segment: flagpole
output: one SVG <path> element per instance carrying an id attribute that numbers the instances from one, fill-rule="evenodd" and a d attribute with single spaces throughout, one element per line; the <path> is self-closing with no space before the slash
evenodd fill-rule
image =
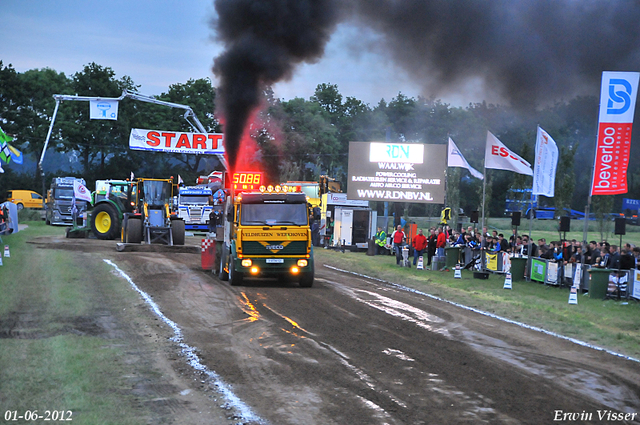
<path id="1" fill-rule="evenodd" d="M 583 252 L 581 260 L 581 279 L 583 279 L 586 271 L 586 255 L 588 244 L 587 240 L 588 238 L 588 224 L 590 216 L 590 208 L 592 201 L 593 182 L 594 182 L 596 163 L 595 165 L 596 158 L 598 141 L 599 117 L 599 112 L 598 117 L 596 121 L 595 140 L 594 155 L 594 163 L 592 168 L 592 172 L 591 181 L 589 189 L 589 194 L 585 208 L 585 213 L 583 231 Z M 598 112 L 602 106 L 602 99 L 600 100 Z M 579 282 L 577 287 L 580 287 L 581 282 Z"/>
<path id="2" fill-rule="evenodd" d="M 481 240 L 481 247 L 485 246 L 484 245 L 484 236 L 485 214 L 485 201 L 486 187 L 487 173 L 486 168 L 486 164 L 483 163 L 483 172 L 484 170 L 483 177 L 484 175 L 483 182 L 483 186 L 482 207 L 482 221 L 481 230 L 483 237 Z"/>
<path id="3" fill-rule="evenodd" d="M 532 236 L 532 228 L 534 212 L 533 205 L 533 191 L 534 187 L 533 186 L 535 178 L 532 178 L 532 184 L 530 200 L 529 226 L 529 232 L 528 236 L 529 242 L 527 248 L 527 260 L 525 268 L 525 277 L 526 275 L 526 270 L 530 270 L 531 264 L 531 258 L 533 257 L 532 248 L 533 243 Z M 536 132 L 536 148 L 534 154 L 537 157 L 537 143 L 540 126 L 538 124 Z M 536 160 L 534 157 L 534 175 L 535 177 Z M 530 274 L 529 272 L 528 280 L 530 280 Z M 525 209 L 525 215 L 526 213 L 526 207 Z"/>

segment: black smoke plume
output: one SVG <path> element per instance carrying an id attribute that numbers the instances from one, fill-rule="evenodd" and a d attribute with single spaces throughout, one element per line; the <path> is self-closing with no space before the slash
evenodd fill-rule
<path id="1" fill-rule="evenodd" d="M 467 95 L 470 101 L 481 101 L 464 91 L 469 83 L 478 91 L 518 107 L 529 108 L 583 94 L 597 95 L 602 71 L 640 71 L 640 2 L 635 0 L 285 0 L 214 0 L 218 16 L 214 23 L 217 38 L 225 44 L 226 51 L 214 61 L 214 73 L 219 76 L 228 160 L 233 169 L 239 142 L 252 110 L 258 106 L 262 87 L 291 77 L 295 66 L 302 62 L 313 62 L 321 57 L 326 43 L 338 22 L 348 20 L 380 34 L 380 43 L 363 48 L 376 49 L 389 57 L 423 87 L 423 96 Z"/>
<path id="2" fill-rule="evenodd" d="M 231 170 L 235 170 L 238 148 L 250 114 L 259 104 L 263 87 L 291 77 L 294 66 L 302 62 L 312 62 L 321 57 L 337 21 L 337 0 L 215 0 L 215 7 L 218 16 L 213 23 L 217 38 L 225 44 L 225 52 L 215 59 L 213 71 L 219 78 L 227 157 Z"/>
<path id="3" fill-rule="evenodd" d="M 631 0 L 345 0 L 350 7 L 351 18 L 381 34 L 383 39 L 380 49 L 412 76 L 413 80 L 423 84 L 425 96 L 464 92 L 463 85 L 472 80 L 483 84 L 485 93 L 493 93 L 514 106 L 534 106 L 537 102 L 548 103 L 578 94 L 597 94 L 602 71 L 640 71 L 640 2 Z"/>

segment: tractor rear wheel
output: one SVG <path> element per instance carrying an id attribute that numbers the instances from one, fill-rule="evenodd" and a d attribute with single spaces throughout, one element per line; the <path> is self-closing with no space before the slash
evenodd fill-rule
<path id="1" fill-rule="evenodd" d="M 172 220 L 171 223 L 173 245 L 185 245 L 185 222 L 180 219 Z"/>
<path id="2" fill-rule="evenodd" d="M 106 203 L 102 203 L 97 205 L 93 210 L 91 216 L 91 228 L 96 238 L 104 240 L 110 239 L 114 239 L 120 235 L 120 219 L 114 207 Z"/>

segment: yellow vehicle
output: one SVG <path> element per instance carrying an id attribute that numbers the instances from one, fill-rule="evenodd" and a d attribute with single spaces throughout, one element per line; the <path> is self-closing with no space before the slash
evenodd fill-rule
<path id="1" fill-rule="evenodd" d="M 226 201 L 222 218 L 223 222 L 220 230 L 223 241 L 218 239 L 220 279 L 230 281 L 232 285 L 238 285 L 242 283 L 245 276 L 262 277 L 269 276 L 288 277 L 298 277 L 300 287 L 311 287 L 314 279 L 313 247 L 311 243 L 311 233 L 309 222 L 307 200 L 305 194 L 298 192 L 293 192 L 286 186 L 263 186 L 258 190 L 251 190 L 238 193 L 231 191 Z"/>
<path id="2" fill-rule="evenodd" d="M 43 209 L 43 199 L 41 195 L 33 191 L 29 190 L 11 190 L 7 192 L 7 201 L 15 204 L 18 210 L 25 208 L 34 208 Z"/>
<path id="3" fill-rule="evenodd" d="M 341 192 L 341 187 L 339 182 L 332 178 L 324 175 L 319 178 L 319 182 L 307 181 L 287 181 L 286 183 L 282 183 L 281 186 L 287 186 L 303 193 L 308 197 L 308 202 L 312 208 L 319 208 L 321 204 L 322 195 L 329 193 L 337 193 Z"/>
<path id="4" fill-rule="evenodd" d="M 320 190 L 319 183 L 315 182 L 305 181 L 287 181 L 286 183 L 282 183 L 281 186 L 286 186 L 292 190 L 304 193 L 307 196 L 309 205 L 314 208 L 320 206 L 321 199 L 320 194 Z"/>

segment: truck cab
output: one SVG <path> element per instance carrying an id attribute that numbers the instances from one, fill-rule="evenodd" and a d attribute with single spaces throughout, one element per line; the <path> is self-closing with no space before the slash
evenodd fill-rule
<path id="1" fill-rule="evenodd" d="M 73 217 L 72 213 L 74 198 L 74 181 L 78 180 L 82 185 L 86 186 L 85 180 L 81 178 L 71 177 L 57 177 L 52 180 L 50 188 L 47 192 L 46 203 L 45 201 L 46 211 L 46 223 L 52 225 L 69 225 L 73 224 Z M 87 211 L 88 203 L 83 200 L 75 199 L 75 204 L 78 216 L 79 217 Z"/>
<path id="2" fill-rule="evenodd" d="M 314 279 L 313 247 L 311 243 L 311 231 L 309 225 L 309 212 L 306 194 L 299 192 L 292 192 L 279 186 L 267 188 L 263 190 L 244 192 L 229 196 L 225 207 L 224 240 L 221 247 L 220 276 L 223 280 L 229 280 L 233 286 L 241 284 L 245 276 L 297 278 L 301 287 L 311 287 Z"/>
<path id="3" fill-rule="evenodd" d="M 207 231 L 209 227 L 209 218 L 213 208 L 209 201 L 213 194 L 212 189 L 207 186 L 185 186 L 179 187 L 178 194 L 178 216 L 184 220 L 186 230 L 199 231 Z"/>

